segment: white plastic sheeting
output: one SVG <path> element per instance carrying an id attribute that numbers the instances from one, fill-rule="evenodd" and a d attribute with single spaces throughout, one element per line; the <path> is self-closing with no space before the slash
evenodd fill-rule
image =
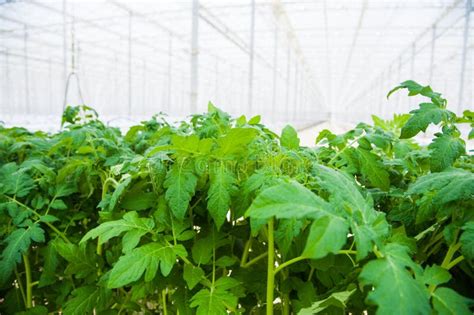
<path id="1" fill-rule="evenodd" d="M 301 128 L 330 119 L 346 122 L 370 119 L 370 113 L 388 117 L 395 112 L 406 111 L 414 107 L 415 103 L 400 92 L 387 101 L 386 92 L 402 80 L 412 79 L 431 85 L 447 97 L 453 110 L 473 109 L 474 25 L 471 0 L 287 0 L 191 0 L 187 1 L 171 0 L 150 1 L 100 0 L 0 0 L 0 120 L 13 124 L 49 126 L 58 124 L 64 103 L 73 105 L 83 102 L 93 107 L 108 121 L 129 124 L 161 111 L 180 117 L 205 110 L 208 100 L 234 115 L 262 114 L 264 122 L 279 126 L 287 121 Z M 69 85 L 65 96 L 68 76 Z"/>

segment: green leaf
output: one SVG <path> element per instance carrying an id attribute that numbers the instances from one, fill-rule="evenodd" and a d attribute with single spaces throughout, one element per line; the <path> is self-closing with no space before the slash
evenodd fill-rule
<path id="1" fill-rule="evenodd" d="M 259 124 L 261 120 L 261 116 L 259 115 L 257 115 L 253 117 L 248 121 L 249 126 L 250 125 L 254 125 Z"/>
<path id="2" fill-rule="evenodd" d="M 22 261 L 22 254 L 25 254 L 28 250 L 32 241 L 40 243 L 45 241 L 44 231 L 36 223 L 24 228 L 20 228 L 15 230 L 1 242 L 6 245 L 1 255 L 0 266 L 0 285 L 6 283 L 10 277 L 16 266 L 16 265 Z"/>
<path id="3" fill-rule="evenodd" d="M 211 165 L 210 176 L 210 187 L 208 193 L 208 201 L 207 205 L 210 214 L 216 225 L 217 229 L 220 229 L 226 218 L 230 206 L 232 194 L 237 190 L 236 184 L 237 180 L 234 174 L 229 171 L 222 162 L 218 165 Z"/>
<path id="4" fill-rule="evenodd" d="M 298 137 L 297 132 L 292 126 L 288 125 L 287 125 L 283 128 L 282 133 L 280 139 L 281 146 L 285 147 L 285 148 L 293 150 L 299 148 L 300 140 Z"/>
<path id="5" fill-rule="evenodd" d="M 128 193 L 124 195 L 120 203 L 120 207 L 127 210 L 132 211 L 139 211 L 148 209 L 153 207 L 157 202 L 157 198 L 155 193 L 151 192 L 146 192 L 141 191 L 132 194 Z"/>
<path id="6" fill-rule="evenodd" d="M 451 278 L 451 276 L 449 272 L 445 269 L 437 265 L 431 265 L 433 266 L 428 266 L 424 271 L 423 276 L 423 280 L 425 284 L 429 285 L 433 285 L 437 286 L 444 283 L 448 282 Z"/>
<path id="7" fill-rule="evenodd" d="M 419 266 L 414 263 L 407 254 L 407 248 L 395 243 L 391 243 L 386 246 L 382 252 L 384 257 L 368 262 L 363 268 L 359 276 L 359 280 L 362 285 L 373 285 L 373 290 L 369 291 L 367 298 L 368 303 L 378 305 L 377 314 L 430 314 L 430 310 L 429 299 L 427 291 L 423 284 L 416 280 L 406 268 L 410 268 L 416 273 L 420 273 Z"/>
<path id="8" fill-rule="evenodd" d="M 88 277 L 89 276 L 94 276 L 97 272 L 97 261 L 96 263 L 94 252 L 92 247 L 80 246 L 74 245 L 76 244 L 66 243 L 60 240 L 55 240 L 54 245 L 55 249 L 59 254 L 62 257 L 69 263 L 64 273 L 67 275 L 74 275 L 79 279 Z"/>
<path id="9" fill-rule="evenodd" d="M 411 138 L 418 134 L 421 131 L 425 132 L 430 123 L 438 124 L 442 121 L 446 121 L 454 117 L 455 114 L 445 109 L 439 107 L 432 103 L 421 103 L 419 109 L 410 112 L 412 115 L 405 125 L 402 127 L 401 132 L 400 139 L 406 139 Z"/>
<path id="10" fill-rule="evenodd" d="M 195 192 L 197 181 L 197 177 L 194 173 L 191 165 L 183 160 L 177 160 L 175 163 L 167 174 L 164 186 L 166 189 L 166 199 L 175 217 L 181 220 L 184 219 L 190 201 Z"/>
<path id="11" fill-rule="evenodd" d="M 332 293 L 330 296 L 325 299 L 316 302 L 311 305 L 311 307 L 302 309 L 298 312 L 298 315 L 308 315 L 321 313 L 330 307 L 334 307 L 340 310 L 341 314 L 345 313 L 346 304 L 350 297 L 355 291 L 355 289 L 352 290 Z"/>
<path id="12" fill-rule="evenodd" d="M 436 289 L 432 296 L 434 310 L 440 315 L 468 315 L 473 314 L 469 308 L 469 307 L 474 301 L 459 294 L 455 291 L 449 288 L 440 287 Z"/>
<path id="13" fill-rule="evenodd" d="M 127 177 L 118 184 L 113 193 L 111 197 L 109 203 L 108 208 L 109 212 L 114 210 L 116 205 L 120 198 L 124 193 L 126 188 L 128 187 L 132 180 L 131 176 Z"/>
<path id="14" fill-rule="evenodd" d="M 247 145 L 253 141 L 257 135 L 257 130 L 252 128 L 233 128 L 225 135 L 217 139 L 218 148 L 213 151 L 214 155 L 215 155 L 224 159 L 227 159 L 245 149 Z"/>
<path id="15" fill-rule="evenodd" d="M 278 246 L 278 248 L 282 254 L 286 255 L 290 249 L 292 243 L 294 238 L 299 235 L 304 224 L 303 220 L 293 218 L 291 219 L 281 219 L 279 222 L 278 227 L 274 234 L 275 234 L 275 240 Z"/>
<path id="16" fill-rule="evenodd" d="M 54 209 L 59 210 L 63 210 L 67 209 L 67 205 L 65 204 L 63 200 L 59 199 L 55 199 L 50 205 L 51 208 Z"/>
<path id="17" fill-rule="evenodd" d="M 154 243 L 150 243 L 134 249 L 119 258 L 118 262 L 114 266 L 111 271 L 108 286 L 110 288 L 119 288 L 138 280 L 145 272 L 144 282 L 149 282 L 155 278 L 159 266 L 163 276 L 168 276 L 176 262 L 178 256 L 183 257 L 187 256 L 185 248 L 181 245 L 172 246 L 156 242 Z"/>
<path id="18" fill-rule="evenodd" d="M 447 168 L 453 165 L 457 158 L 465 153 L 465 146 L 464 141 L 459 138 L 449 134 L 438 133 L 432 143 L 428 147 L 431 151 L 430 161 L 431 167 L 431 171 L 436 172 L 442 171 Z"/>
<path id="19" fill-rule="evenodd" d="M 407 191 L 407 194 L 419 194 L 434 193 L 433 202 L 440 205 L 457 200 L 471 200 L 474 193 L 474 173 L 461 169 L 451 168 L 441 172 L 428 174 L 420 177 L 411 185 Z"/>
<path id="20" fill-rule="evenodd" d="M 25 197 L 31 190 L 35 188 L 35 181 L 27 174 L 25 169 L 20 168 L 14 163 L 8 163 L 1 166 L 0 169 L 0 183 L 3 183 L 0 187 L 0 192 L 5 194 L 14 195 L 18 197 Z"/>
<path id="21" fill-rule="evenodd" d="M 470 221 L 466 223 L 465 223 L 463 227 L 462 226 L 463 231 L 460 238 L 462 255 L 463 254 L 467 259 L 474 259 L 474 221 Z"/>
<path id="22" fill-rule="evenodd" d="M 126 232 L 122 240 L 122 249 L 124 253 L 131 250 L 137 246 L 142 236 L 148 233 L 153 233 L 154 223 L 153 219 L 149 218 L 140 218 L 136 212 L 132 211 L 125 214 L 122 219 L 119 220 L 106 222 L 91 230 L 83 237 L 80 243 L 83 243 L 90 239 L 94 239 L 98 237 L 98 243 L 102 244 L 114 237 L 116 237 L 125 232 Z"/>
<path id="23" fill-rule="evenodd" d="M 237 305 L 238 299 L 233 293 L 229 292 L 230 289 L 239 285 L 239 282 L 232 278 L 221 278 L 216 281 L 214 288 L 213 286 L 210 290 L 206 288 L 199 291 L 191 298 L 190 308 L 194 308 L 197 307 L 196 315 L 223 315 L 228 314 L 228 311 L 234 310 Z"/>
<path id="24" fill-rule="evenodd" d="M 385 191 L 388 191 L 390 187 L 390 183 L 389 174 L 382 163 L 380 162 L 380 158 L 375 154 L 363 149 L 358 150 L 361 169 L 362 174 L 365 176 L 374 187 L 377 187 Z"/>
<path id="25" fill-rule="evenodd" d="M 107 309 L 111 301 L 112 295 L 112 291 L 108 289 L 91 285 L 75 289 L 72 293 L 72 298 L 67 301 L 64 306 L 63 310 L 63 314 L 68 315 L 77 315 L 92 314 Z"/>
<path id="26" fill-rule="evenodd" d="M 43 248 L 41 252 L 44 258 L 44 262 L 43 269 L 39 280 L 38 289 L 52 284 L 56 282 L 56 276 L 55 272 L 57 267 L 59 264 L 59 256 L 54 245 L 54 242 L 49 242 L 47 247 Z"/>
<path id="27" fill-rule="evenodd" d="M 317 217 L 325 214 L 334 215 L 331 208 L 327 202 L 302 185 L 294 181 L 289 183 L 284 182 L 263 190 L 255 199 L 246 213 L 246 216 L 257 219 L 268 219 L 274 217 L 279 218 L 294 218 Z"/>
<path id="28" fill-rule="evenodd" d="M 311 227 L 304 251 L 303 256 L 313 259 L 317 259 L 325 257 L 330 253 L 335 254 L 343 247 L 347 240 L 347 235 L 349 227 L 345 220 L 334 216 L 323 216 L 312 223 Z"/>
<path id="29" fill-rule="evenodd" d="M 190 291 L 191 290 L 201 281 L 205 274 L 203 270 L 199 267 L 194 266 L 189 264 L 185 264 L 184 267 L 183 277 L 186 282 Z"/>

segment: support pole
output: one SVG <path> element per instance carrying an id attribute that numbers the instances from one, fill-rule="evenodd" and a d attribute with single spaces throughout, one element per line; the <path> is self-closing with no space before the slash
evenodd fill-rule
<path id="1" fill-rule="evenodd" d="M 29 72 L 28 51 L 28 27 L 25 23 L 24 28 L 24 39 L 23 37 L 24 43 L 24 72 L 25 92 L 25 104 L 26 114 L 30 114 L 29 86 Z"/>
<path id="2" fill-rule="evenodd" d="M 432 38 L 431 45 L 430 60 L 429 75 L 429 79 L 428 83 L 431 84 L 432 84 L 434 68 L 435 51 L 436 35 L 436 31 L 437 27 L 435 23 L 432 27 Z"/>
<path id="3" fill-rule="evenodd" d="M 132 13 L 133 12 L 129 11 L 128 30 L 128 115 L 130 116 L 132 113 Z"/>
<path id="4" fill-rule="evenodd" d="M 168 89 L 167 96 L 168 96 L 167 100 L 166 109 L 169 110 L 172 106 L 171 102 L 172 88 L 172 57 L 173 45 L 172 34 L 169 34 L 168 43 L 168 67 L 167 71 L 168 85 Z"/>
<path id="5" fill-rule="evenodd" d="M 9 91 L 10 83 L 10 71 L 9 66 L 10 68 L 9 59 L 9 50 L 7 49 L 6 48 L 4 56 L 5 60 L 5 70 L 4 74 L 5 76 L 4 93 L 4 97 L 5 103 L 4 101 L 5 106 L 7 109 L 5 113 L 5 114 L 10 113 L 14 113 L 12 105 L 11 106 L 12 102 L 10 100 L 10 89 Z"/>
<path id="6" fill-rule="evenodd" d="M 274 118 L 277 112 L 276 107 L 276 99 L 277 81 L 277 77 L 278 57 L 278 29 L 279 28 L 275 27 L 274 34 L 274 41 L 273 62 L 273 81 L 272 102 L 272 112 Z"/>
<path id="7" fill-rule="evenodd" d="M 466 9 L 464 29 L 463 40 L 461 65 L 460 74 L 460 86 L 459 91 L 458 110 L 458 114 L 460 114 L 463 107 L 463 100 L 465 75 L 465 71 L 467 58 L 467 44 L 469 36 L 469 28 L 471 12 L 473 11 L 473 5 L 472 0 L 466 0 Z"/>
<path id="8" fill-rule="evenodd" d="M 251 0 L 251 18 L 250 41 L 249 64 L 249 72 L 248 85 L 249 83 L 248 92 L 248 107 L 247 114 L 250 115 L 252 114 L 253 91 L 254 63 L 254 49 L 255 27 L 255 0 Z"/>
<path id="9" fill-rule="evenodd" d="M 298 88 L 298 68 L 298 64 L 299 63 L 295 62 L 295 68 L 294 81 L 295 79 L 294 86 L 294 91 L 293 95 L 294 95 L 293 99 L 294 103 L 292 107 L 293 109 L 292 118 L 294 122 L 296 119 L 296 115 L 298 104 L 298 92 L 297 94 Z"/>
<path id="10" fill-rule="evenodd" d="M 62 3 L 63 24 L 63 91 L 66 91 L 67 85 L 67 68 L 68 64 L 67 59 L 67 7 L 66 0 L 63 0 Z M 63 108 L 64 104 L 62 104 Z M 61 109 L 64 110 L 64 108 Z"/>
<path id="11" fill-rule="evenodd" d="M 199 0 L 193 0 L 192 11 L 192 27 L 191 34 L 192 32 L 191 45 L 191 82 L 190 105 L 191 115 L 197 112 L 198 83 L 198 58 L 199 52 L 198 43 L 199 11 Z"/>
<path id="12" fill-rule="evenodd" d="M 286 82 L 286 107 L 285 111 L 286 113 L 286 117 L 289 117 L 289 109 L 290 105 L 289 101 L 290 97 L 290 76 L 291 56 L 291 52 L 290 45 L 288 45 L 287 54 L 287 63 Z"/>

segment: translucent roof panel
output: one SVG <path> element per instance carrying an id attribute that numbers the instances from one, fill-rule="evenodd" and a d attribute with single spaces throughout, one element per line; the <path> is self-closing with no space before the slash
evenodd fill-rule
<path id="1" fill-rule="evenodd" d="M 369 120 L 372 113 L 384 117 L 413 108 L 417 99 L 408 99 L 402 92 L 387 100 L 385 94 L 401 81 L 412 79 L 432 86 L 447 97 L 453 110 L 473 109 L 474 25 L 471 0 L 293 0 L 187 0 L 134 1 L 130 0 L 0 0 L 0 120 L 8 123 L 57 125 L 63 106 L 84 103 L 95 108 L 105 120 L 133 123 L 159 112 L 166 112 L 174 119 L 205 110 L 209 101 L 234 115 L 249 115 L 262 114 L 265 122 L 277 126 L 290 122 L 300 128 L 328 120 L 347 122 Z"/>

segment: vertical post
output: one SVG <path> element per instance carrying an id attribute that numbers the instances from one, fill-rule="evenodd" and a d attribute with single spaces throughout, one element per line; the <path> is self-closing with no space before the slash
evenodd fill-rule
<path id="1" fill-rule="evenodd" d="M 141 87 L 142 86 L 142 106 L 141 114 L 146 114 L 146 108 L 148 108 L 147 104 L 147 100 L 146 96 L 147 92 L 147 85 L 146 87 L 147 81 L 147 65 L 146 60 L 143 60 L 143 65 L 142 70 L 143 72 L 141 80 L 142 79 Z M 169 103 L 166 105 L 169 106 Z"/>
<path id="2" fill-rule="evenodd" d="M 10 83 L 10 79 L 9 58 L 9 52 L 7 48 L 4 55 L 5 57 L 5 75 L 4 92 L 5 108 L 9 107 L 8 108 L 5 113 L 12 113 L 14 112 L 10 101 L 10 89 L 9 91 Z"/>
<path id="3" fill-rule="evenodd" d="M 215 76 L 214 89 L 215 87 L 214 100 L 212 101 L 216 102 L 218 102 L 221 100 L 218 98 L 219 92 L 219 61 L 217 57 L 215 57 Z"/>
<path id="4" fill-rule="evenodd" d="M 469 32 L 470 16 L 473 9 L 473 5 L 472 0 L 466 0 L 466 8 L 465 19 L 463 39 L 463 46 L 461 63 L 460 76 L 459 101 L 458 99 L 458 114 L 460 114 L 462 109 L 463 103 L 464 86 L 465 76 L 464 74 L 465 72 L 467 57 L 467 44 L 469 36 Z"/>
<path id="5" fill-rule="evenodd" d="M 66 90 L 67 78 L 67 65 L 68 67 L 67 60 L 67 18 L 66 13 L 67 11 L 66 0 L 63 0 L 62 3 L 63 24 L 63 84 L 64 84 L 63 88 L 64 92 Z"/>
<path id="6" fill-rule="evenodd" d="M 415 75 L 415 66 L 416 48 L 416 42 L 413 42 L 412 44 L 411 51 L 410 70 L 410 79 L 412 80 L 416 80 Z M 409 107 L 411 107 L 413 101 L 411 97 L 410 99 L 409 97 L 408 102 Z"/>
<path id="7" fill-rule="evenodd" d="M 295 61 L 295 68 L 294 81 L 295 79 L 294 86 L 294 94 L 293 92 L 294 97 L 293 99 L 294 103 L 292 107 L 293 108 L 292 119 L 295 120 L 296 120 L 296 114 L 298 105 L 298 92 L 297 94 L 298 88 L 298 63 L 296 59 Z"/>
<path id="8" fill-rule="evenodd" d="M 168 110 L 172 106 L 171 102 L 172 88 L 172 53 L 173 45 L 172 38 L 172 34 L 169 34 L 168 43 L 168 68 L 167 70 L 168 88 L 166 109 Z"/>
<path id="9" fill-rule="evenodd" d="M 53 108 L 52 107 L 53 102 L 52 100 L 53 96 L 52 95 L 53 91 L 52 78 L 52 67 L 51 58 L 49 58 L 48 61 L 48 93 L 49 105 L 48 103 L 49 112 L 51 113 Z"/>
<path id="10" fill-rule="evenodd" d="M 401 73 L 402 59 L 401 61 L 402 57 L 401 54 L 398 59 L 398 67 L 397 72 L 398 70 L 398 76 L 397 80 L 398 80 L 397 84 L 401 83 L 402 82 Z M 401 93 L 397 93 L 397 110 L 401 112 L 400 108 L 401 106 L 402 99 L 401 98 Z"/>
<path id="11" fill-rule="evenodd" d="M 130 116 L 132 113 L 132 13 L 133 12 L 129 11 L 128 30 L 128 115 Z"/>
<path id="12" fill-rule="evenodd" d="M 24 26 L 24 39 L 23 37 L 24 43 L 24 70 L 25 90 L 25 105 L 26 113 L 30 115 L 30 110 L 29 89 L 29 73 L 28 52 L 28 28 L 26 24 Z"/>
<path id="13" fill-rule="evenodd" d="M 193 0 L 192 11 L 192 27 L 191 34 L 192 32 L 191 45 L 191 80 L 190 105 L 191 113 L 194 114 L 197 110 L 198 84 L 198 56 L 199 52 L 198 43 L 198 34 L 199 18 L 199 0 Z"/>
<path id="14" fill-rule="evenodd" d="M 286 82 L 286 116 L 288 119 L 289 115 L 289 111 L 290 103 L 289 105 L 290 91 L 290 75 L 291 55 L 291 51 L 290 46 L 288 43 L 287 56 L 287 63 Z"/>
<path id="15" fill-rule="evenodd" d="M 254 65 L 254 48 L 255 26 L 255 0 L 251 0 L 251 18 L 250 41 L 249 64 L 248 92 L 248 107 L 247 114 L 250 115 L 252 114 L 253 88 Z"/>
<path id="16" fill-rule="evenodd" d="M 436 29 L 437 27 L 435 23 L 432 27 L 432 36 L 431 47 L 430 58 L 429 77 L 429 84 L 432 84 L 434 68 L 435 51 L 436 33 Z"/>
<path id="17" fill-rule="evenodd" d="M 274 41 L 273 62 L 273 81 L 272 102 L 272 112 L 274 118 L 276 115 L 276 97 L 277 81 L 277 77 L 278 57 L 278 27 L 275 27 L 274 34 Z"/>

